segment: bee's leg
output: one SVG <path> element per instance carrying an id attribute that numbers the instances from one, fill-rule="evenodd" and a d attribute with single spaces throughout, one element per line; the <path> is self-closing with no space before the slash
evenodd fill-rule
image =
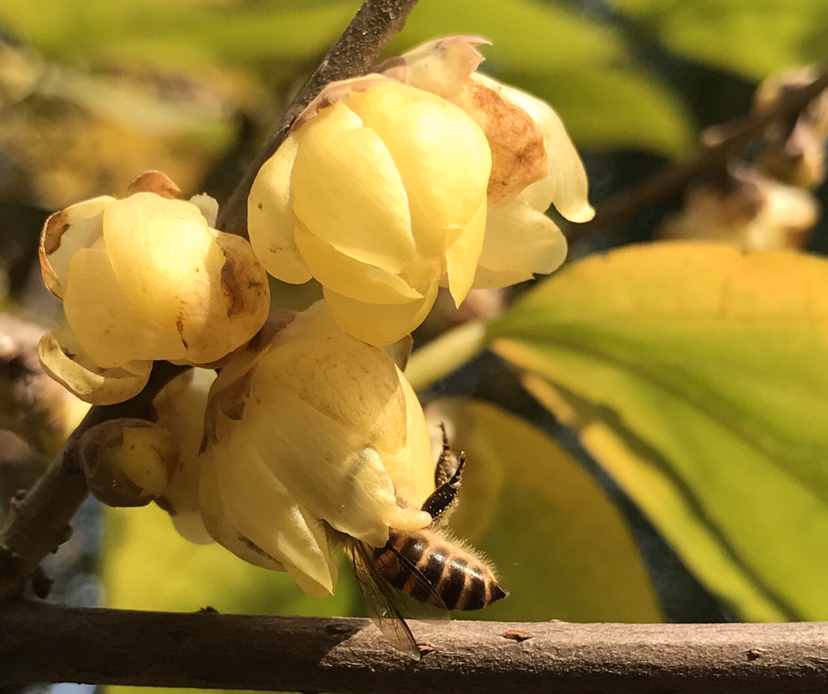
<path id="1" fill-rule="evenodd" d="M 442 434 L 442 450 L 436 464 L 435 471 L 435 488 L 438 488 L 447 483 L 452 478 L 456 471 L 458 466 L 458 461 L 457 457 L 452 450 L 448 440 L 445 425 L 441 421 L 440 426 Z"/>
<path id="2" fill-rule="evenodd" d="M 458 456 L 458 465 L 450 478 L 445 482 L 437 487 L 433 493 L 428 497 L 422 506 L 422 510 L 428 512 L 435 521 L 446 513 L 454 504 L 462 482 L 462 473 L 465 463 L 465 453 L 461 451 Z"/>

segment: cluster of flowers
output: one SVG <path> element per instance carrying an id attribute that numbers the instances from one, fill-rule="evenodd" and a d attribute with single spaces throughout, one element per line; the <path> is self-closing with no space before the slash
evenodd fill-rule
<path id="1" fill-rule="evenodd" d="M 761 149 L 753 161 L 730 161 L 725 172 L 688 190 L 683 209 L 666 221 L 661 230 L 663 236 L 671 238 L 698 238 L 726 242 L 748 250 L 801 249 L 819 218 L 819 204 L 811 191 L 825 181 L 825 143 L 828 138 L 828 95 L 823 94 L 797 115 L 794 121 L 777 124 L 767 130 Z M 760 114 L 775 106 L 788 90 L 808 85 L 816 79 L 817 71 L 812 68 L 798 68 L 770 76 L 759 87 L 755 95 L 754 112 Z M 714 144 L 727 134 L 711 127 L 704 135 L 705 144 Z"/>
<path id="2" fill-rule="evenodd" d="M 79 446 L 91 490 L 110 505 L 139 505 L 154 500 L 169 512 L 179 532 L 195 542 L 217 541 L 248 562 L 289 573 L 312 595 L 333 592 L 337 564 L 333 550 L 340 533 L 382 547 L 391 528 L 415 531 L 432 520 L 418 508 L 434 487 L 434 460 L 422 408 L 392 354 L 429 313 L 442 286 L 458 306 L 473 287 L 504 287 L 556 269 L 566 256 L 565 237 L 545 213 L 550 204 L 571 221 L 591 219 L 584 168 L 558 116 L 545 102 L 479 74 L 479 38 L 453 37 L 432 42 L 383 65 L 375 74 L 330 85 L 296 122 L 285 142 L 259 172 L 248 198 L 249 241 L 215 229 L 217 204 L 204 194 L 187 200 L 166 176 L 154 171 L 137 178 L 123 199 L 100 197 L 67 207 L 47 220 L 41 240 L 41 268 L 46 285 L 63 303 L 67 326 L 43 338 L 39 354 L 46 369 L 76 395 L 94 404 L 118 403 L 142 391 L 155 359 L 195 366 L 168 384 L 154 401 L 156 420 L 117 420 L 88 430 Z M 287 283 L 320 282 L 325 298 L 300 314 L 271 310 L 267 273 Z"/>

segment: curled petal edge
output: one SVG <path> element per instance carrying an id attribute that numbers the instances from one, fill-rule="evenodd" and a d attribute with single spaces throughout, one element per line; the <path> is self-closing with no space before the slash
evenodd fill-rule
<path id="1" fill-rule="evenodd" d="M 48 333 L 42 337 L 38 345 L 38 355 L 45 371 L 74 395 L 84 401 L 96 405 L 110 405 L 126 401 L 141 392 L 148 381 L 152 365 L 151 361 L 134 361 L 118 368 L 103 369 L 95 367 L 71 341 L 56 333 Z"/>

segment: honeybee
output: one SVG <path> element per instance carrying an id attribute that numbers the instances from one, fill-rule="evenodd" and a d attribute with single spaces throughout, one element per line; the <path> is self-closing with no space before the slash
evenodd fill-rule
<path id="1" fill-rule="evenodd" d="M 419 659 L 420 653 L 412 633 L 403 617 L 394 590 L 399 591 L 420 602 L 428 603 L 443 611 L 480 609 L 508 595 L 498 583 L 493 567 L 471 548 L 451 537 L 443 527 L 456 503 L 466 459 L 462 451 L 455 456 L 448 441 L 445 429 L 441 424 L 443 444 L 435 472 L 435 490 L 422 505 L 422 509 L 432 516 L 432 524 L 427 528 L 413 532 L 403 532 L 391 529 L 385 547 L 374 548 L 354 539 L 350 544 L 354 568 L 364 596 L 379 628 L 395 647 Z"/>

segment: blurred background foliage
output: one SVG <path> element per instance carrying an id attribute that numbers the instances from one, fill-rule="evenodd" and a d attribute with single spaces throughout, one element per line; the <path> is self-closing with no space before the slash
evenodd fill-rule
<path id="1" fill-rule="evenodd" d="M 476 294 L 458 315 L 442 301 L 417 336 L 419 345 L 469 319 L 494 318 L 485 335 L 489 351 L 420 391 L 431 417 L 450 422 L 455 443 L 470 453 L 465 499 L 453 520 L 457 531 L 491 555 L 513 595 L 479 617 L 525 620 L 693 621 L 828 619 L 828 560 L 821 546 L 828 535 L 828 332 L 826 227 L 808 215 L 785 252 L 748 256 L 719 244 L 677 246 L 658 241 L 662 222 L 691 208 L 675 193 L 624 222 L 574 237 L 568 268 L 549 279 L 507 294 Z M 351 0 L 147 0 L 64 0 L 47 4 L 6 0 L 0 6 L 0 259 L 3 305 L 48 326 L 58 307 L 39 289 L 34 250 L 41 222 L 49 212 L 84 197 L 122 191 L 136 174 L 151 167 L 165 170 L 185 190 L 224 199 L 290 97 L 360 4 Z M 771 73 L 823 60 L 828 39 L 828 4 L 820 0 L 421 0 L 389 54 L 444 33 L 477 33 L 491 39 L 485 70 L 546 99 L 559 111 L 586 161 L 595 204 L 694 152 L 703 129 L 749 113 L 757 84 Z M 102 542 L 94 512 L 87 513 L 83 559 L 84 586 L 57 593 L 65 600 L 128 608 L 231 611 L 313 615 L 362 613 L 353 581 L 346 570 L 336 597 L 322 601 L 305 599 L 286 577 L 243 564 L 219 548 L 190 545 L 176 535 L 163 512 L 154 507 L 107 512 Z M 738 241 L 745 214 L 753 224 L 770 197 L 768 186 L 707 180 L 715 195 L 738 196 L 738 213 L 715 220 Z M 298 308 L 317 298 L 316 289 L 274 285 L 275 303 Z M 88 556 L 101 548 L 103 591 L 89 590 Z M 808 179 L 810 205 L 820 212 L 827 198 L 822 176 Z M 634 242 L 648 243 L 605 256 L 591 254 Z M 704 237 L 705 215 L 690 217 Z"/>

